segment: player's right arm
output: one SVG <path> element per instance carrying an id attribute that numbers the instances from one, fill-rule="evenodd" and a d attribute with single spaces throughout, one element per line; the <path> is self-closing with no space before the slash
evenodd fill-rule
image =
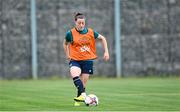
<path id="1" fill-rule="evenodd" d="M 66 33 L 66 36 L 63 42 L 63 46 L 66 57 L 68 60 L 72 60 L 71 59 L 69 52 L 69 45 L 72 41 L 73 42 L 72 34 L 70 30 Z"/>
<path id="2" fill-rule="evenodd" d="M 70 60 L 71 59 L 69 53 L 69 43 L 65 40 L 67 39 L 64 39 L 63 44 L 64 51 L 67 59 Z"/>

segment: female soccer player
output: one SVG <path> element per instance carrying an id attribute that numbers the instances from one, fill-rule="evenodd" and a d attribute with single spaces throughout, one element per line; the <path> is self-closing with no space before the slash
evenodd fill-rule
<path id="1" fill-rule="evenodd" d="M 83 103 L 86 95 L 85 90 L 86 84 L 89 78 L 89 75 L 93 74 L 93 60 L 97 58 L 96 51 L 96 45 L 95 47 L 96 39 L 102 40 L 101 41 L 102 45 L 104 49 L 104 60 L 107 61 L 109 60 L 109 54 L 108 49 L 107 42 L 104 36 L 101 35 L 92 29 L 90 28 L 86 28 L 85 25 L 85 21 L 86 19 L 84 14 L 80 13 L 76 13 L 74 17 L 75 23 L 75 27 L 70 30 L 66 33 L 66 37 L 65 37 L 63 45 L 66 56 L 69 61 L 70 71 L 71 76 L 75 85 L 77 89 L 77 97 L 74 98 L 75 101 L 74 106 L 79 106 L 81 101 Z"/>

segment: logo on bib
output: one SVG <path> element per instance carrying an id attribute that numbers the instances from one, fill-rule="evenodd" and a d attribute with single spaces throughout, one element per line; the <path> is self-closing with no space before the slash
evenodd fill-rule
<path id="1" fill-rule="evenodd" d="M 90 48 L 88 46 L 84 46 L 80 48 L 80 51 L 83 52 L 87 51 L 90 52 Z"/>

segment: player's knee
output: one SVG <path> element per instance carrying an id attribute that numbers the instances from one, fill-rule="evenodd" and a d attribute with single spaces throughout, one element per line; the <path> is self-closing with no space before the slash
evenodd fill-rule
<path id="1" fill-rule="evenodd" d="M 72 78 L 78 76 L 80 76 L 81 72 L 81 69 L 78 67 L 74 66 L 70 68 L 70 71 Z"/>

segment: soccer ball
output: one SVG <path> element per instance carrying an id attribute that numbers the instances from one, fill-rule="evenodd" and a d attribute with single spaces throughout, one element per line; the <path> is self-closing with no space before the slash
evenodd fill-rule
<path id="1" fill-rule="evenodd" d="M 85 100 L 85 104 L 88 106 L 97 106 L 99 102 L 99 101 L 97 96 L 93 94 L 90 94 L 86 96 Z"/>

